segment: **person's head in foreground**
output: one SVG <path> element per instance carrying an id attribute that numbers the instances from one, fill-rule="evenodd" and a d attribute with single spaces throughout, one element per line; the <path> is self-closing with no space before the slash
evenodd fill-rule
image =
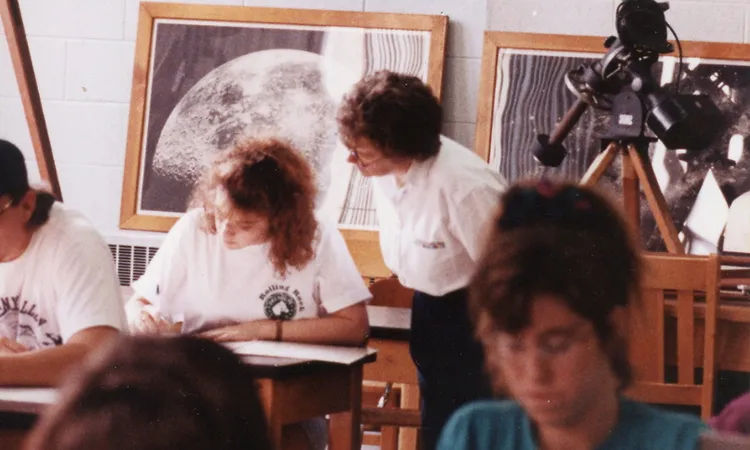
<path id="1" fill-rule="evenodd" d="M 350 152 L 348 161 L 357 166 L 363 176 L 381 176 L 406 171 L 413 160 L 421 161 L 437 155 L 441 147 L 442 107 L 430 87 L 417 77 L 382 70 L 364 77 L 346 94 L 338 110 L 337 119 L 341 139 Z"/>
<path id="2" fill-rule="evenodd" d="M 279 272 L 284 273 L 288 267 L 301 268 L 313 258 L 313 241 L 317 227 L 317 222 L 314 215 L 316 188 L 312 171 L 303 157 L 286 143 L 276 139 L 253 139 L 240 144 L 231 150 L 221 153 L 200 181 L 193 196 L 192 206 L 204 208 L 203 220 L 206 231 L 220 234 L 227 248 L 236 249 L 271 241 L 270 257 Z"/>
<path id="3" fill-rule="evenodd" d="M 0 139 L 0 262 L 10 261 L 19 257 L 26 249 L 34 232 L 47 222 L 51 208 L 55 201 L 54 197 L 48 193 L 34 189 L 30 186 L 24 157 L 21 151 L 13 144 L 5 140 Z"/>
<path id="4" fill-rule="evenodd" d="M 665 412 L 622 399 L 620 394 L 630 380 L 626 340 L 626 307 L 637 297 L 641 264 L 634 239 L 618 208 L 592 189 L 573 185 L 541 181 L 512 186 L 502 197 L 501 206 L 483 256 L 470 288 L 470 308 L 478 336 L 485 349 L 486 364 L 496 390 L 509 395 L 514 401 L 472 404 L 458 412 L 443 432 L 440 449 L 469 448 L 517 449 L 546 448 L 606 449 L 615 448 L 694 448 L 695 440 L 703 426 L 698 419 Z M 467 447 L 468 442 L 498 442 L 493 446 Z"/>
<path id="5" fill-rule="evenodd" d="M 104 449 L 121 450 L 214 449 L 270 450 L 265 418 L 250 369 L 229 350 L 211 341 L 183 336 L 168 338 L 140 337 L 123 337 L 103 354 L 96 354 L 88 360 L 88 365 L 62 389 L 60 401 L 43 415 L 28 442 L 26 450 L 75 450 Z"/>

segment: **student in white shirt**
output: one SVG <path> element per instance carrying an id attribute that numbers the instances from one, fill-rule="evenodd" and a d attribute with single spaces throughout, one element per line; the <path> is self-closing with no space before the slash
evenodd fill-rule
<path id="1" fill-rule="evenodd" d="M 363 176 L 373 176 L 381 249 L 386 264 L 404 286 L 415 289 L 410 346 L 412 357 L 418 369 L 422 399 L 422 441 L 425 449 L 433 450 L 441 428 L 451 413 L 465 402 L 491 396 L 491 389 L 482 368 L 482 350 L 472 335 L 472 329 L 466 310 L 466 289 L 481 253 L 484 236 L 506 182 L 474 153 L 455 142 L 441 135 L 442 108 L 429 87 L 416 77 L 381 71 L 365 77 L 345 96 L 338 112 L 338 126 L 343 141 L 350 151 L 349 162 L 356 165 Z"/>
<path id="2" fill-rule="evenodd" d="M 0 140 L 0 385 L 21 385 L 40 386 L 57 384 L 69 369 L 79 364 L 89 352 L 118 335 L 126 325 L 123 305 L 110 251 L 101 236 L 83 216 L 57 202 L 51 194 L 30 188 L 23 153 L 9 141 Z"/>
<path id="3" fill-rule="evenodd" d="M 184 333 L 192 333 L 221 342 L 253 340 L 269 340 L 342 345 L 363 345 L 369 331 L 365 302 L 370 295 L 335 224 L 317 218 L 314 211 L 315 183 L 311 168 L 298 153 L 282 141 L 255 139 L 221 154 L 199 183 L 194 194 L 193 207 L 173 227 L 144 274 L 134 285 L 135 295 L 128 303 L 127 310 L 131 331 L 152 333 L 173 332 L 177 326 Z"/>

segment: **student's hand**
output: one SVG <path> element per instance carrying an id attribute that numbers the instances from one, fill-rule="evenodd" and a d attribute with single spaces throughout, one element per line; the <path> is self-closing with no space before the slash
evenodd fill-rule
<path id="1" fill-rule="evenodd" d="M 262 339 L 261 333 L 262 323 L 267 321 L 257 321 L 255 322 L 247 322 L 218 328 L 200 333 L 199 336 L 205 338 L 218 342 L 248 341 L 253 340 Z"/>
<path id="2" fill-rule="evenodd" d="M 7 354 L 13 354 L 25 352 L 30 351 L 30 349 L 19 343 L 14 340 L 2 337 L 0 339 L 0 355 Z"/>
<path id="3" fill-rule="evenodd" d="M 159 313 L 151 308 L 145 307 L 141 309 L 139 316 L 134 319 L 130 324 L 131 332 L 139 334 L 161 335 L 162 334 L 177 334 L 181 333 L 182 327 L 182 322 L 173 323 L 161 317 Z"/>

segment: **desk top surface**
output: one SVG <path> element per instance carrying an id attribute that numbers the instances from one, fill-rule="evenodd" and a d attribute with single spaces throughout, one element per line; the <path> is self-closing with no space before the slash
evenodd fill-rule
<path id="1" fill-rule="evenodd" d="M 375 306 L 367 306 L 371 329 L 371 337 L 375 339 L 384 339 L 405 341 L 409 341 L 411 322 L 411 308 L 406 308 Z"/>
<path id="2" fill-rule="evenodd" d="M 260 379 L 284 380 L 302 375 L 311 375 L 315 373 L 341 369 L 352 366 L 325 362 L 284 358 L 257 356 L 239 356 L 243 361 L 251 366 L 254 376 Z M 0 387 L 0 412 L 31 414 L 38 414 L 46 407 L 52 404 L 57 400 L 58 392 L 57 388 L 39 387 Z M 375 358 L 374 353 L 362 362 L 372 362 Z"/>

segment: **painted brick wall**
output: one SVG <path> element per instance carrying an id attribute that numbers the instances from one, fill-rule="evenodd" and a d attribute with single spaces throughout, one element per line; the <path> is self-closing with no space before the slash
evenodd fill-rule
<path id="1" fill-rule="evenodd" d="M 130 234 L 117 229 L 119 210 L 138 5 L 138 0 L 20 0 L 51 138 L 66 202 L 83 211 L 105 235 Z M 430 14 L 445 14 L 451 17 L 444 89 L 445 133 L 468 146 L 473 145 L 483 33 L 485 29 L 555 33 L 606 35 L 613 32 L 612 24 L 617 0 L 201 0 L 181 2 Z M 667 17 L 682 39 L 717 41 L 748 42 L 750 35 L 747 22 L 750 0 L 673 0 Z M 0 137 L 12 140 L 22 147 L 34 171 L 34 157 L 6 44 L 0 44 Z"/>

